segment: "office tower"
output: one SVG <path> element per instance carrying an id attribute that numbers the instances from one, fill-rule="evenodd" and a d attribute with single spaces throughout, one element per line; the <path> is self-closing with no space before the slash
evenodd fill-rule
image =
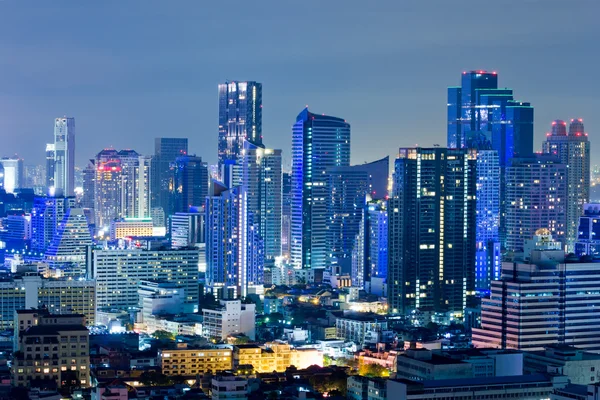
<path id="1" fill-rule="evenodd" d="M 202 206 L 204 203 L 209 190 L 207 165 L 200 156 L 178 156 L 172 164 L 172 183 L 171 194 L 172 198 L 170 202 L 172 209 L 168 212 L 171 215 L 177 212 L 188 212 L 192 206 Z"/>
<path id="2" fill-rule="evenodd" d="M 415 309 L 446 310 L 461 316 L 466 305 L 468 297 L 474 293 L 474 282 L 476 215 L 476 158 L 473 153 L 464 149 L 424 148 L 401 148 L 395 164 L 393 195 L 388 202 L 388 222 L 389 226 L 388 249 L 388 300 L 391 313 L 407 314 Z"/>
<path id="3" fill-rule="evenodd" d="M 71 208 L 66 210 L 63 220 L 60 223 L 52 241 L 45 252 L 44 261 L 50 268 L 62 270 L 64 275 L 75 276 L 85 275 L 86 271 L 86 247 L 92 245 L 91 233 L 85 216 L 81 208 Z"/>
<path id="4" fill-rule="evenodd" d="M 46 187 L 46 191 L 48 188 L 55 187 L 54 183 L 55 165 L 54 161 L 55 159 L 55 147 L 54 143 L 49 143 L 51 144 L 46 144 L 46 161 L 45 166 L 46 170 L 45 173 L 46 179 L 45 183 Z"/>
<path id="5" fill-rule="evenodd" d="M 31 239 L 31 215 L 23 212 L 13 211 L 5 217 L 0 219 L 1 226 L 0 231 L 0 240 L 6 243 L 14 241 L 22 242 Z"/>
<path id="6" fill-rule="evenodd" d="M 566 122 L 559 120 L 552 122 L 552 131 L 546 135 L 546 139 L 542 145 L 543 153 L 550 154 L 559 158 L 561 163 L 567 166 L 566 184 L 567 188 L 566 209 L 566 240 L 570 250 L 577 239 L 579 218 L 583 213 L 584 204 L 589 201 L 590 189 L 590 144 L 581 119 L 571 119 L 568 135 L 566 129 Z"/>
<path id="7" fill-rule="evenodd" d="M 25 322 L 26 315 L 39 314 L 36 318 L 27 317 L 35 321 L 28 329 L 21 332 L 14 340 L 18 343 L 17 350 L 13 355 L 11 373 L 11 385 L 27 387 L 34 382 L 47 382 L 43 385 L 54 385 L 59 388 L 64 387 L 90 387 L 89 333 L 86 324 L 85 316 L 76 314 L 64 315 L 49 314 L 44 310 L 18 310 L 14 321 Z M 32 367 L 33 361 L 39 359 L 46 361 L 37 361 L 39 367 Z M 60 343 L 68 343 L 68 351 L 65 344 Z"/>
<path id="8" fill-rule="evenodd" d="M 306 108 L 298 116 L 292 132 L 292 228 L 291 261 L 295 268 L 301 268 L 324 269 L 327 264 L 326 234 L 327 220 L 328 177 L 325 173 L 329 168 L 350 166 L 350 125 L 344 119 L 323 115 L 313 114 Z"/>
<path id="9" fill-rule="evenodd" d="M 291 191 L 292 187 L 291 182 L 291 173 L 287 172 L 282 172 L 282 195 L 281 240 L 281 249 L 282 247 L 281 255 L 289 260 L 291 256 L 291 202 L 292 204 L 291 196 Z"/>
<path id="10" fill-rule="evenodd" d="M 95 187 L 96 175 L 95 160 L 91 160 L 83 171 L 83 193 L 81 203 L 81 207 L 88 210 L 92 210 L 91 214 L 92 214 L 95 206 Z M 93 222 L 93 220 L 89 222 Z"/>
<path id="11" fill-rule="evenodd" d="M 63 220 L 69 209 L 75 207 L 75 197 L 35 197 L 31 215 L 31 247 L 34 252 L 44 253 L 53 240 L 60 224 Z"/>
<path id="12" fill-rule="evenodd" d="M 122 216 L 121 211 L 122 171 L 121 161 L 116 150 L 112 149 L 105 149 L 96 155 L 95 165 L 96 169 L 95 188 L 95 200 L 94 205 L 95 217 L 94 219 L 97 229 L 103 229 L 107 231 L 111 221 Z"/>
<path id="13" fill-rule="evenodd" d="M 12 158 L 4 157 L 0 159 L 0 163 L 3 168 L 3 184 L 4 190 L 8 193 L 15 193 L 16 190 L 25 187 L 23 186 L 24 180 L 24 173 L 23 160 L 18 158 Z"/>
<path id="14" fill-rule="evenodd" d="M 218 156 L 219 171 L 222 175 L 223 168 L 227 161 L 236 164 L 242 152 L 245 139 L 256 146 L 262 147 L 262 84 L 251 81 L 243 82 L 235 81 L 218 84 L 219 108 L 219 123 Z"/>
<path id="15" fill-rule="evenodd" d="M 55 119 L 54 128 L 54 187 L 58 192 L 62 191 L 63 195 L 70 196 L 74 195 L 75 183 L 75 118 L 62 117 Z"/>
<path id="16" fill-rule="evenodd" d="M 176 248 L 195 247 L 195 246 L 205 242 L 205 219 L 204 206 L 200 209 L 196 209 L 195 212 L 177 213 L 171 216 L 170 222 L 171 248 Z"/>
<path id="17" fill-rule="evenodd" d="M 328 191 L 327 200 L 327 229 L 326 246 L 329 264 L 338 264 L 344 272 L 350 272 L 351 266 L 351 256 L 354 244 L 359 228 L 366 202 L 366 195 L 373 199 L 385 199 L 388 195 L 389 157 L 384 158 L 370 163 L 352 166 L 335 167 L 327 169 L 326 174 L 328 178 L 327 187 Z"/>
<path id="18" fill-rule="evenodd" d="M 92 248 L 88 255 L 88 276 L 96 280 L 96 304 L 98 308 L 107 307 L 137 307 L 139 303 L 138 292 L 138 285 L 140 280 L 158 280 L 177 283 L 185 288 L 185 299 L 184 308 L 186 312 L 197 312 L 199 296 L 198 275 L 199 253 L 198 249 L 159 249 L 155 250 L 137 249 L 112 249 Z"/>
<path id="19" fill-rule="evenodd" d="M 579 257 L 585 256 L 586 255 L 596 259 L 600 258 L 600 204 L 594 203 L 584 204 L 582 215 L 579 219 L 578 232 L 578 237 L 574 247 L 575 254 Z"/>
<path id="20" fill-rule="evenodd" d="M 500 277 L 501 250 L 499 230 L 500 218 L 500 169 L 498 153 L 494 150 L 477 150 L 476 155 L 477 179 L 476 186 L 477 195 L 476 216 L 476 245 L 475 268 L 475 286 L 478 291 L 483 292 L 489 291 L 491 281 Z"/>
<path id="21" fill-rule="evenodd" d="M 246 140 L 245 147 L 240 157 L 243 171 L 242 184 L 243 201 L 246 201 L 245 211 L 253 214 L 253 222 L 258 226 L 259 234 L 264 240 L 264 254 L 267 259 L 273 259 L 281 255 L 282 198 L 282 161 L 281 150 L 268 149 L 256 146 Z"/>
<path id="22" fill-rule="evenodd" d="M 24 170 L 23 187 L 28 188 L 33 188 L 38 195 L 42 195 L 47 193 L 47 187 L 45 187 L 45 178 L 44 167 L 41 165 L 24 165 Z"/>
<path id="23" fill-rule="evenodd" d="M 522 251 L 525 240 L 532 237 L 539 228 L 547 228 L 555 239 L 564 244 L 566 226 L 567 166 L 561 163 L 556 157 L 548 155 L 536 155 L 535 157 L 527 158 L 513 159 L 511 165 L 506 168 L 506 192 L 505 196 L 506 204 L 506 250 L 515 252 Z"/>
<path id="24" fill-rule="evenodd" d="M 128 213 L 128 217 L 139 218 L 151 218 L 151 200 L 152 196 L 151 189 L 151 166 L 152 158 L 149 156 L 144 156 L 140 155 L 137 161 L 134 165 L 134 170 L 133 174 L 134 178 L 133 185 L 129 185 L 129 187 L 133 186 L 134 198 L 133 215 Z"/>
<path id="25" fill-rule="evenodd" d="M 502 280 L 492 281 L 491 298 L 482 300 L 481 328 L 473 328 L 473 344 L 477 347 L 491 347 L 524 350 L 542 350 L 549 345 L 569 345 L 588 350 L 600 350 L 600 345 L 597 339 L 600 332 L 596 306 L 600 307 L 600 301 L 596 294 L 600 289 L 600 280 L 597 273 L 599 265 L 597 262 L 586 262 L 566 257 L 561 242 L 554 241 L 546 229 L 541 229 L 530 239 L 525 241 L 523 256 L 502 263 Z"/>
<path id="26" fill-rule="evenodd" d="M 152 161 L 151 184 L 151 203 L 152 207 L 161 207 L 166 217 L 171 209 L 170 203 L 171 197 L 172 178 L 171 163 L 175 162 L 176 158 L 180 156 L 184 156 L 188 154 L 188 138 L 155 138 L 155 152 Z"/>
<path id="27" fill-rule="evenodd" d="M 359 231 L 356 236 L 352 252 L 352 286 L 364 288 L 367 292 L 372 293 L 376 287 L 382 286 L 387 276 L 388 254 L 388 216 L 387 212 L 386 201 L 382 200 L 371 200 L 369 196 L 364 207 L 361 221 L 359 227 Z M 378 280 L 377 284 L 370 284 L 374 280 Z"/>

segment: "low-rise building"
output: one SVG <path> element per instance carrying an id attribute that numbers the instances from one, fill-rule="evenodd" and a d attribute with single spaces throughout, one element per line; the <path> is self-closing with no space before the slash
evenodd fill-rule
<path id="1" fill-rule="evenodd" d="M 253 340 L 255 339 L 255 304 L 242 304 L 240 300 L 220 300 L 220 307 L 216 309 L 203 309 L 203 332 L 204 336 L 217 338 L 224 340 L 230 335 L 239 334 L 243 334 Z"/>
<path id="2" fill-rule="evenodd" d="M 352 341 L 362 346 L 366 343 L 376 343 L 381 341 L 383 335 L 387 330 L 388 326 L 386 318 L 383 316 L 371 313 L 365 313 L 345 312 L 341 315 L 336 317 L 336 334 L 338 338 L 348 341 Z"/>
<path id="3" fill-rule="evenodd" d="M 86 387 L 90 386 L 89 333 L 85 325 L 85 316 L 76 314 L 68 315 L 54 315 L 46 313 L 33 314 L 29 313 L 16 313 L 17 326 L 30 317 L 34 320 L 29 327 L 21 331 L 17 336 L 18 344 L 12 360 L 11 377 L 13 386 L 31 386 L 33 381 L 39 380 L 54 381 L 58 387 L 69 385 Z"/>
<path id="4" fill-rule="evenodd" d="M 218 375 L 213 377 L 211 383 L 211 396 L 212 400 L 248 399 L 248 383 L 247 379 L 240 376 L 226 375 Z"/>
<path id="5" fill-rule="evenodd" d="M 532 351 L 524 353 L 524 369 L 526 373 L 550 373 L 559 374 L 567 376 L 572 384 L 586 385 L 600 383 L 600 354 L 592 353 L 574 347 L 557 345 L 548 347 L 542 351 Z"/>
<path id="6" fill-rule="evenodd" d="M 158 362 L 164 374 L 170 376 L 178 375 L 187 376 L 193 376 L 210 372 L 214 373 L 232 370 L 233 363 L 232 350 L 230 347 L 207 347 L 205 348 L 188 346 L 184 343 L 178 343 L 177 348 L 159 350 L 158 355 Z"/>
<path id="7" fill-rule="evenodd" d="M 312 365 L 323 366 L 323 353 L 315 348 L 294 348 L 288 344 L 272 342 L 274 343 L 267 343 L 263 346 L 253 344 L 235 345 L 233 348 L 233 365 L 234 369 L 238 369 L 242 366 L 246 366 L 251 365 L 256 373 L 284 372 L 289 366 L 294 366 L 298 369 L 305 369 Z"/>
<path id="8" fill-rule="evenodd" d="M 128 237 L 145 237 L 153 235 L 153 223 L 151 218 L 127 218 L 110 222 L 110 236 L 111 240 L 116 240 Z"/>
<path id="9" fill-rule="evenodd" d="M 437 354 L 425 349 L 410 349 L 404 354 L 397 356 L 397 367 L 396 374 L 398 378 L 403 378 L 415 381 L 422 381 L 444 379 L 457 379 L 473 377 L 473 366 L 466 362 Z"/>

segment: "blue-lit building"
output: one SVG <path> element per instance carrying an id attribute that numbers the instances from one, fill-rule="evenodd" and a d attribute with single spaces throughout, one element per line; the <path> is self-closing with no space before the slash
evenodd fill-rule
<path id="1" fill-rule="evenodd" d="M 218 165 L 221 175 L 224 164 L 228 161 L 236 164 L 242 152 L 246 140 L 257 146 L 262 147 L 262 83 L 250 81 L 231 81 L 218 85 L 219 109 Z"/>
<path id="2" fill-rule="evenodd" d="M 306 108 L 298 116 L 292 132 L 292 192 L 291 263 L 296 268 L 324 269 L 327 265 L 329 251 L 326 246 L 327 238 L 327 219 L 328 179 L 327 170 L 336 167 L 346 167 L 350 165 L 350 124 L 343 119 L 325 115 L 313 114 Z"/>
<path id="3" fill-rule="evenodd" d="M 343 272 L 350 272 L 352 251 L 366 204 L 366 195 L 373 199 L 386 199 L 388 195 L 389 156 L 373 162 L 345 167 L 336 167 L 326 170 L 329 178 L 328 186 L 327 237 L 327 245 L 329 260 L 331 264 L 337 263 L 341 268 Z"/>
<path id="4" fill-rule="evenodd" d="M 475 292 L 474 275 L 476 235 L 476 157 L 473 152 L 465 149 L 427 148 L 401 148 L 395 163 L 393 194 L 388 201 L 388 253 L 387 280 L 389 309 L 391 313 L 407 314 L 416 309 L 451 312 L 458 316 L 462 315 L 468 300 Z"/>
<path id="5" fill-rule="evenodd" d="M 187 155 L 178 157 L 171 165 L 172 177 L 172 184 L 169 188 L 171 193 L 172 198 L 170 202 L 171 207 L 170 215 L 180 212 L 188 212 L 192 206 L 199 206 L 204 204 L 209 189 L 208 178 L 209 177 L 207 164 L 203 162 L 201 157 Z"/>
<path id="6" fill-rule="evenodd" d="M 600 204 L 594 203 L 585 204 L 583 208 L 583 215 L 579 218 L 578 238 L 575 244 L 575 254 L 580 257 L 586 255 L 596 259 L 600 259 Z"/>
<path id="7" fill-rule="evenodd" d="M 171 164 L 175 161 L 177 157 L 188 155 L 188 138 L 155 138 L 155 152 L 152 158 L 151 169 L 151 199 L 152 208 L 161 207 L 167 217 L 172 208 L 170 204 L 172 198 L 170 188 L 172 181 L 172 177 Z"/>

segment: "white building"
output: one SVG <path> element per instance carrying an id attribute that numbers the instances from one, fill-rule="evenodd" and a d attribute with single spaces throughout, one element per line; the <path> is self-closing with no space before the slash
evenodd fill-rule
<path id="1" fill-rule="evenodd" d="M 248 398 L 248 383 L 247 379 L 239 376 L 222 375 L 218 375 L 212 378 L 211 385 L 212 400 L 225 400 L 238 399 L 240 400 Z"/>
<path id="2" fill-rule="evenodd" d="M 255 339 L 255 304 L 242 304 L 240 300 L 220 300 L 221 307 L 215 310 L 211 309 L 203 309 L 203 326 L 204 336 L 225 339 L 230 335 L 237 334 L 243 334 L 253 340 Z"/>
<path id="3" fill-rule="evenodd" d="M 184 288 L 176 283 L 146 280 L 140 281 L 138 290 L 139 304 L 142 314 L 142 318 L 140 322 L 147 323 L 149 317 L 160 315 L 176 315 L 184 312 L 185 293 Z"/>
<path id="4" fill-rule="evenodd" d="M 88 262 L 88 275 L 94 278 L 97 282 L 96 303 L 98 307 L 138 307 L 139 303 L 138 288 L 141 280 L 157 280 L 171 282 L 183 287 L 185 292 L 184 312 L 197 312 L 199 296 L 198 273 L 199 253 L 197 249 L 159 249 L 155 250 L 135 249 L 109 249 L 93 248 L 87 258 Z"/>
<path id="5" fill-rule="evenodd" d="M 74 194 L 75 182 L 75 118 L 70 118 L 66 117 L 55 119 L 54 130 L 54 188 L 57 193 L 61 193 L 66 196 L 71 196 Z"/>
<path id="6" fill-rule="evenodd" d="M 362 346 L 367 342 L 375 340 L 375 343 L 382 339 L 383 332 L 387 331 L 387 323 L 386 318 L 380 315 L 368 313 L 363 313 L 345 312 L 344 315 L 336 318 L 336 333 L 338 338 L 354 342 Z"/>
<path id="7" fill-rule="evenodd" d="M 0 183 L 1 185 L 7 193 L 14 193 L 16 189 L 19 189 L 23 187 L 24 177 L 23 160 L 16 158 L 0 158 L 0 165 L 3 169 L 3 179 L 0 179 Z"/>
<path id="8" fill-rule="evenodd" d="M 200 244 L 205 242 L 205 235 L 204 212 L 202 210 L 198 212 L 190 212 L 186 213 L 182 212 L 178 212 L 171 216 L 170 220 L 171 226 L 170 232 L 171 238 L 171 244 L 172 248 L 195 247 Z"/>

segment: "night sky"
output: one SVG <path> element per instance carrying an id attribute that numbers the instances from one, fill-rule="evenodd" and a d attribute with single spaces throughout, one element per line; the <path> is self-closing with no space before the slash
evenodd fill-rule
<path id="1" fill-rule="evenodd" d="M 395 154 L 399 146 L 446 144 L 446 87 L 460 84 L 462 70 L 486 69 L 498 72 L 500 86 L 514 88 L 517 100 L 530 101 L 535 107 L 536 147 L 541 149 L 541 142 L 553 119 L 583 118 L 592 143 L 593 163 L 600 163 L 595 144 L 600 145 L 600 23 L 600 0 L 418 0 L 309 0 L 303 1 L 281 0 L 210 1 L 206 0 L 155 0 L 48 1 L 0 0 L 0 156 L 19 154 L 27 164 L 42 164 L 46 142 L 52 142 L 54 117 L 65 115 L 77 118 L 77 165 L 82 166 L 103 147 L 132 148 L 143 154 L 153 153 L 153 137 L 190 137 L 190 150 L 213 164 L 217 158 L 217 84 L 226 80 L 255 80 L 263 83 L 263 133 L 266 146 L 284 149 L 284 160 L 290 164 L 291 128 L 296 116 L 307 103 L 312 111 L 345 118 L 352 124 L 352 162 L 360 163 Z"/>

